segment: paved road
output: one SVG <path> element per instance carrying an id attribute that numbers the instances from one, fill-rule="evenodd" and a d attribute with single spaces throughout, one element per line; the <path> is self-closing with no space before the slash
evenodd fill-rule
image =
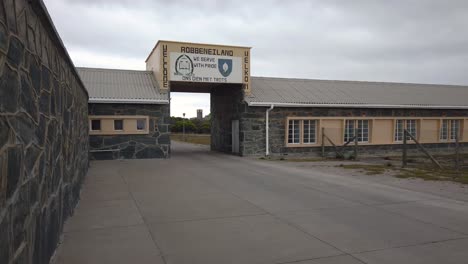
<path id="1" fill-rule="evenodd" d="M 353 177 L 340 176 L 299 168 L 286 167 L 278 162 L 261 161 L 209 152 L 203 147 L 174 142 L 172 160 L 134 160 L 93 162 L 82 193 L 82 198 L 74 216 L 65 224 L 63 243 L 57 252 L 56 263 L 72 264 L 77 263 L 125 263 L 144 264 L 148 263 L 217 264 L 261 263 L 270 264 L 288 263 L 305 264 L 409 263 L 413 264 L 468 263 L 468 207 L 465 203 L 422 192 L 417 192 Z"/>

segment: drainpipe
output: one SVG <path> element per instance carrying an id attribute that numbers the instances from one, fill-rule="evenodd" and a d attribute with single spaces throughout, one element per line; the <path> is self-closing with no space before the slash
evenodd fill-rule
<path id="1" fill-rule="evenodd" d="M 266 156 L 269 156 L 270 152 L 269 151 L 269 112 L 274 109 L 274 105 L 272 104 L 269 109 L 266 110 L 266 123 L 265 127 L 266 131 Z"/>

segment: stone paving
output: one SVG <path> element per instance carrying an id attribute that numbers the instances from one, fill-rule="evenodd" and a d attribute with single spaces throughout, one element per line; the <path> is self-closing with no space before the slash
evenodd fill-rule
<path id="1" fill-rule="evenodd" d="M 82 193 L 82 197 L 74 216 L 66 223 L 62 243 L 57 251 L 54 263 L 80 263 L 180 263 L 184 264 L 233 263 L 263 263 L 267 264 L 294 263 L 305 264 L 376 263 L 468 263 L 468 207 L 466 203 L 429 193 L 415 191 L 357 178 L 282 165 L 278 162 L 260 161 L 210 152 L 204 147 L 174 142 L 172 159 L 166 160 L 121 160 L 92 162 Z"/>

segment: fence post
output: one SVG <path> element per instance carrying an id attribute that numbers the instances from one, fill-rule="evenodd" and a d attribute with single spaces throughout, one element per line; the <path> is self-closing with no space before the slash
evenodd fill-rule
<path id="1" fill-rule="evenodd" d="M 325 129 L 326 128 L 322 127 L 321 132 L 322 133 L 321 136 L 321 144 L 322 150 L 321 148 L 322 152 L 322 157 L 325 158 Z"/>
<path id="2" fill-rule="evenodd" d="M 455 151 L 455 164 L 457 173 L 459 172 L 460 168 L 460 155 L 459 147 L 460 149 L 459 138 L 459 129 L 456 133 Z"/>
<path id="3" fill-rule="evenodd" d="M 357 128 L 355 128 L 354 131 L 354 159 L 357 160 L 358 158 L 358 143 Z"/>
<path id="4" fill-rule="evenodd" d="M 402 162 L 402 166 L 404 169 L 407 165 L 407 133 L 406 129 L 404 129 L 403 134 L 403 145 Z"/>

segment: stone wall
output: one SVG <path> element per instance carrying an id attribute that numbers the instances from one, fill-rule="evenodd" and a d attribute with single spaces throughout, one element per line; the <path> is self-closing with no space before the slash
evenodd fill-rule
<path id="1" fill-rule="evenodd" d="M 382 109 L 355 109 L 333 108 L 282 108 L 276 107 L 270 113 L 269 131 L 270 137 L 270 149 L 271 155 L 317 155 L 321 154 L 321 147 L 305 147 L 289 148 L 285 147 L 285 140 L 286 132 L 285 124 L 287 116 L 308 117 L 312 116 L 323 117 L 360 117 L 364 116 L 369 117 L 407 117 L 411 116 L 424 117 L 461 117 L 468 116 L 468 110 L 448 110 Z M 268 107 L 250 107 L 243 103 L 241 113 L 241 149 L 242 155 L 265 155 L 265 113 Z M 395 155 L 401 153 L 401 145 L 377 145 L 359 146 L 359 153 L 372 155 L 393 152 Z M 453 144 L 424 144 L 434 152 L 453 151 Z M 327 147 L 326 150 L 330 156 L 333 152 L 333 147 Z M 416 149 L 416 145 L 409 145 L 409 149 Z"/>
<path id="2" fill-rule="evenodd" d="M 242 104 L 241 104 L 243 96 L 242 87 L 239 85 L 232 85 L 226 84 L 214 88 L 210 95 L 211 105 L 211 150 L 229 153 L 232 153 L 232 120 L 239 120 Z"/>
<path id="3" fill-rule="evenodd" d="M 91 135 L 89 139 L 91 150 L 91 158 L 99 160 L 106 159 L 134 159 L 157 158 L 170 158 L 170 133 L 169 129 L 170 119 L 169 113 L 170 107 L 168 104 L 164 105 L 148 104 L 89 104 L 89 115 L 142 115 L 149 116 L 149 134 L 141 135 Z"/>
<path id="4" fill-rule="evenodd" d="M 88 139 L 87 104 L 88 96 L 63 45 L 60 40 L 41 1 L 13 0 L 0 1 L 0 263 L 48 263 L 57 245 L 64 221 L 72 212 L 79 197 L 80 186 L 88 170 Z"/>

